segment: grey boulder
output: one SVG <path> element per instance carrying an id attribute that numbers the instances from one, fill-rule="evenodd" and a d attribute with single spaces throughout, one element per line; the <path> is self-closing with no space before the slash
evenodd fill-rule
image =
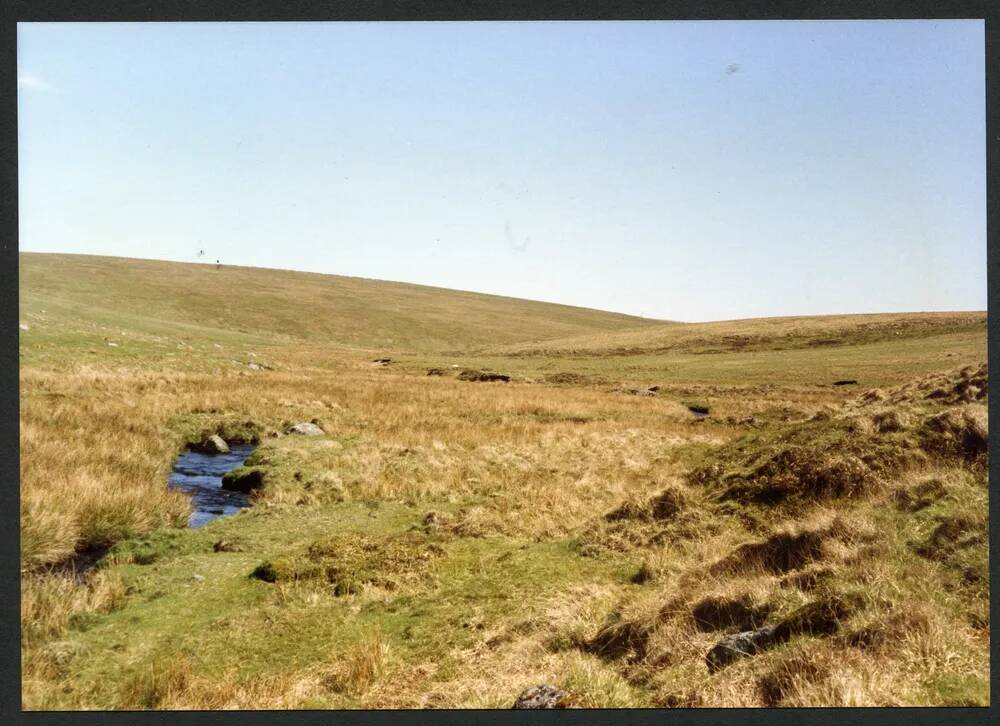
<path id="1" fill-rule="evenodd" d="M 756 630 L 746 631 L 726 636 L 719 641 L 706 655 L 706 661 L 710 673 L 714 673 L 738 659 L 755 655 L 765 650 L 778 640 L 775 626 L 767 626 Z"/>
<path id="2" fill-rule="evenodd" d="M 565 701 L 568 695 L 566 691 L 551 685 L 543 684 L 525 689 L 518 697 L 512 707 L 514 709 L 548 709 L 565 708 Z"/>
<path id="3" fill-rule="evenodd" d="M 218 435 L 212 435 L 203 441 L 201 445 L 202 450 L 206 453 L 221 454 L 230 453 L 230 449 L 227 443 Z"/>
<path id="4" fill-rule="evenodd" d="M 309 422 L 302 422 L 294 425 L 289 428 L 288 433 L 309 436 L 319 436 L 324 434 L 324 431 L 316 424 Z"/>

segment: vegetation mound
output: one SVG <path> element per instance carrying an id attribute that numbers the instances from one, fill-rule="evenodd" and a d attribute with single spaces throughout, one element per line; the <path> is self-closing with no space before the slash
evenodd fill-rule
<path id="1" fill-rule="evenodd" d="M 266 561 L 257 566 L 250 576 L 269 583 L 278 583 L 320 579 L 332 585 L 335 596 L 354 594 L 366 585 L 389 591 L 394 591 L 419 580 L 426 572 L 433 560 L 445 553 L 441 547 L 421 534 L 408 533 L 391 537 L 377 537 L 362 535 L 338 535 L 314 542 L 302 553 Z"/>
<path id="2" fill-rule="evenodd" d="M 988 364 L 983 363 L 977 366 L 968 366 L 922 376 L 886 390 L 874 389 L 867 391 L 857 398 L 855 403 L 861 405 L 871 405 L 875 403 L 886 403 L 896 405 L 930 401 L 941 404 L 955 404 L 981 402 L 988 398 Z"/>
<path id="3" fill-rule="evenodd" d="M 922 444 L 928 451 L 938 454 L 960 457 L 972 461 L 982 461 L 987 454 L 988 442 L 988 412 L 984 405 L 967 405 L 946 410 L 926 419 L 921 432 Z"/>
<path id="4" fill-rule="evenodd" d="M 687 476 L 690 482 L 719 490 L 719 499 L 766 506 L 805 503 L 864 496 L 879 491 L 891 477 L 923 459 L 923 455 L 913 437 L 900 430 L 892 436 L 874 433 L 846 418 L 830 419 L 820 417 L 804 422 L 794 422 L 774 437 L 756 436 L 739 440 L 719 451 L 715 462 L 695 469 Z"/>

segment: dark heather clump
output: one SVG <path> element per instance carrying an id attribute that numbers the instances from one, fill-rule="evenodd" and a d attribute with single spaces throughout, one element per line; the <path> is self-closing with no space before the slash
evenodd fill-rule
<path id="1" fill-rule="evenodd" d="M 639 661 L 646 655 L 651 629 L 647 626 L 637 622 L 628 620 L 608 625 L 601 630 L 591 639 L 582 645 L 582 650 L 608 660 L 628 656 L 631 661 Z"/>
<path id="2" fill-rule="evenodd" d="M 748 595 L 736 598 L 706 597 L 693 606 L 691 612 L 696 628 L 701 631 L 730 630 L 748 631 L 762 626 L 772 609 L 767 604 L 757 605 Z"/>
<path id="3" fill-rule="evenodd" d="M 723 499 L 730 499 L 746 503 L 775 504 L 794 498 L 825 499 L 856 496 L 874 487 L 876 479 L 870 468 L 858 457 L 846 452 L 837 453 L 816 451 L 806 447 L 790 447 L 780 451 L 744 477 L 736 479 L 724 492 Z"/>
<path id="4" fill-rule="evenodd" d="M 861 608 L 861 599 L 854 595 L 832 595 L 825 598 L 806 604 L 775 625 L 775 636 L 778 641 L 784 641 L 796 635 L 832 635 L 840 629 L 841 623 Z"/>
<path id="5" fill-rule="evenodd" d="M 814 530 L 795 534 L 783 532 L 775 534 L 764 541 L 744 544 L 708 569 L 713 574 L 743 571 L 759 568 L 774 574 L 782 574 L 799 569 L 810 563 L 822 558 L 824 541 L 830 534 L 824 530 Z"/>
<path id="6" fill-rule="evenodd" d="M 631 520 L 649 521 L 671 519 L 681 511 L 685 504 L 684 495 L 680 490 L 672 486 L 668 487 L 644 503 L 628 501 L 605 515 L 606 521 Z"/>
<path id="7" fill-rule="evenodd" d="M 467 369 L 458 374 L 458 379 L 464 381 L 489 382 L 499 381 L 500 382 L 508 382 L 511 380 L 509 375 L 502 374 L 484 371 L 479 371 Z"/>

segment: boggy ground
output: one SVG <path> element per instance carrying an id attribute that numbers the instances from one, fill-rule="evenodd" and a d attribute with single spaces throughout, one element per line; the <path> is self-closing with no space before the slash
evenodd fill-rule
<path id="1" fill-rule="evenodd" d="M 268 345 L 265 318 L 229 331 L 136 308 L 96 311 L 65 282 L 56 290 L 39 282 L 22 301 L 21 458 L 23 700 L 28 709 L 506 707 L 527 687 L 549 682 L 565 690 L 574 706 L 787 706 L 987 704 L 989 670 L 985 330 L 967 315 L 960 331 L 949 317 L 936 327 L 921 316 L 912 336 L 887 323 L 849 336 L 840 317 L 830 331 L 841 343 L 731 350 L 547 355 L 483 348 L 463 354 L 444 331 L 440 348 L 349 348 L 322 337 L 295 337 Z M 264 475 L 252 508 L 197 530 L 184 529 L 188 501 L 165 485 L 176 452 L 211 433 L 260 443 L 249 464 Z M 728 633 L 771 626 L 781 635 L 769 648 L 710 672 L 705 654 Z M 458 380 L 465 367 L 509 373 L 510 383 Z M 77 578 L 67 565 L 80 553 L 103 554 L 95 569 Z M 316 438 L 283 434 L 300 421 L 315 421 L 326 433 Z M 391 319 L 379 321 L 380 336 L 392 337 Z M 710 415 L 698 420 L 687 406 L 706 406 Z M 822 328 L 822 319 L 809 319 L 810 335 Z"/>

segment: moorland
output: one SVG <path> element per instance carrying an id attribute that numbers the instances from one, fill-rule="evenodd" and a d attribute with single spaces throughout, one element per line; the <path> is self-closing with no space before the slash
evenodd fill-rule
<path id="1" fill-rule="evenodd" d="M 978 311 L 777 318 L 690 324 L 415 285 L 274 270 L 87 256 L 20 254 L 20 503 L 23 707 L 29 709 L 412 708 L 509 707 L 525 688 L 548 683 L 564 691 L 563 706 L 591 707 L 986 705 L 989 701 L 989 626 L 986 314 Z M 176 456 L 212 436 L 257 445 L 239 474 L 253 478 L 252 507 L 195 529 L 186 526 L 191 501 L 166 483 Z M 745 657 L 720 657 L 716 645 L 739 632 L 766 633 Z M 300 422 L 318 426 L 319 436 L 291 432 Z"/>

